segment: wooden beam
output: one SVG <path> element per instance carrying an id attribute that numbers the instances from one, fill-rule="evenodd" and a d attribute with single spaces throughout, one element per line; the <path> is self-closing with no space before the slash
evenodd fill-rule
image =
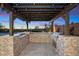
<path id="1" fill-rule="evenodd" d="M 32 6 L 34 5 L 30 6 L 24 5 L 26 6 L 12 6 L 15 8 L 63 8 L 65 6 L 51 6 L 53 5 L 49 6 L 38 6 L 36 5 Z"/>
<path id="2" fill-rule="evenodd" d="M 21 15 L 28 16 L 53 16 L 57 14 L 23 14 Z"/>
<path id="3" fill-rule="evenodd" d="M 47 18 L 54 17 L 51 15 L 52 16 L 48 15 L 50 16 L 43 15 L 41 16 L 29 16 L 32 18 L 45 18 L 43 17 Z"/>
<path id="4" fill-rule="evenodd" d="M 18 8 L 17 11 L 26 11 L 27 12 L 34 11 L 32 12 L 37 11 L 59 11 L 63 10 L 63 8 L 59 8 L 58 10 L 58 8 L 48 9 L 30 9 L 24 8 L 26 9 Z"/>
<path id="5" fill-rule="evenodd" d="M 59 12 L 20 12 L 20 13 L 23 13 L 24 14 L 25 13 L 25 14 L 32 14 L 33 13 L 33 14 L 37 14 L 38 13 L 38 14 L 47 14 L 49 13 L 52 14 L 52 13 L 59 13 Z M 19 13 L 19 12 L 18 12 Z"/>
<path id="6" fill-rule="evenodd" d="M 73 9 L 73 8 L 77 6 L 78 5 L 72 3 L 70 4 L 64 8 L 64 10 L 58 14 L 58 15 L 53 18 L 54 20 L 61 16 L 67 12 L 68 12 Z"/>
<path id="7" fill-rule="evenodd" d="M 69 14 L 67 13 L 63 15 L 62 18 L 64 19 L 66 24 L 65 25 L 65 34 L 67 35 L 71 34 L 69 32 Z"/>
<path id="8" fill-rule="evenodd" d="M 53 32 L 53 23 L 55 22 L 51 22 L 51 32 Z"/>
<path id="9" fill-rule="evenodd" d="M 27 10 L 29 11 L 23 10 L 19 10 L 19 12 L 60 12 L 62 10 Z"/>
<path id="10" fill-rule="evenodd" d="M 62 10 L 64 8 L 15 8 L 13 9 L 20 10 Z"/>
<path id="11" fill-rule="evenodd" d="M 24 17 L 20 14 L 18 13 L 17 15 L 17 12 L 7 3 L 1 3 L 1 7 L 10 12 L 13 12 L 14 15 L 19 18 L 24 19 L 26 18 Z"/>
<path id="12" fill-rule="evenodd" d="M 29 18 L 29 21 L 48 21 L 52 19 L 53 18 Z"/>
<path id="13" fill-rule="evenodd" d="M 56 5 L 60 6 L 59 5 L 61 6 L 69 4 L 67 3 L 17 3 L 19 4 L 15 3 L 19 6 L 19 5 L 22 6 L 27 5 L 27 6 L 32 5 L 36 5 L 40 6 L 38 5 L 43 6 L 47 6 Z"/>
<path id="14" fill-rule="evenodd" d="M 28 30 L 29 25 L 28 27 L 28 21 L 26 21 L 27 28 L 27 32 Z"/>
<path id="15" fill-rule="evenodd" d="M 11 11 L 9 16 L 10 18 L 10 26 L 9 35 L 12 36 L 14 35 L 14 17 L 12 12 Z"/>
<path id="16" fill-rule="evenodd" d="M 41 13 L 42 14 L 36 14 L 32 13 L 34 14 L 28 14 L 30 16 L 36 16 L 47 15 L 45 16 L 50 15 L 56 15 L 56 13 L 52 13 L 48 14 L 49 13 L 45 14 Z M 23 14 L 26 15 L 27 15 L 27 14 Z"/>
<path id="17" fill-rule="evenodd" d="M 2 3 L 0 3 L 0 7 L 3 7 L 5 5 Z"/>
<path id="18" fill-rule="evenodd" d="M 20 10 L 62 10 L 64 8 L 15 8 L 13 9 Z"/>

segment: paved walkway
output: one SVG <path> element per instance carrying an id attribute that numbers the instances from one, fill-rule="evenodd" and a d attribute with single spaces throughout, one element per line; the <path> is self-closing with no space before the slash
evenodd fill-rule
<path id="1" fill-rule="evenodd" d="M 50 45 L 52 44 L 47 44 L 41 43 L 43 44 L 37 43 L 29 43 L 31 44 L 27 44 L 29 45 L 24 49 L 20 55 L 21 56 L 54 56 L 58 55 L 55 50 L 55 48 Z"/>

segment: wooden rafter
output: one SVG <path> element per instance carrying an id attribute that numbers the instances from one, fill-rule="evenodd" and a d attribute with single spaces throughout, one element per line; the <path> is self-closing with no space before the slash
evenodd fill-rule
<path id="1" fill-rule="evenodd" d="M 70 4 L 64 8 L 65 9 L 61 11 L 63 12 L 61 12 L 53 18 L 54 20 L 66 13 L 67 13 L 71 10 L 77 6 L 77 4 Z"/>
<path id="2" fill-rule="evenodd" d="M 6 8 L 12 11 L 15 15 L 17 15 L 17 17 L 23 18 L 23 19 L 29 19 L 29 21 L 32 21 L 33 19 L 34 21 L 39 21 L 40 18 L 42 22 L 44 20 L 45 21 L 45 19 L 47 20 L 48 19 L 48 20 L 55 19 L 62 15 L 65 11 L 69 11 L 73 7 L 73 5 L 76 5 L 74 4 L 72 5 L 72 4 L 69 4 L 69 3 L 12 3 L 12 4 L 6 4 L 5 7 Z M 43 17 L 45 17 L 44 19 Z M 27 20 L 24 20 L 27 21 Z M 36 19 L 38 19 L 36 20 Z M 34 20 L 35 19 L 35 20 Z"/>

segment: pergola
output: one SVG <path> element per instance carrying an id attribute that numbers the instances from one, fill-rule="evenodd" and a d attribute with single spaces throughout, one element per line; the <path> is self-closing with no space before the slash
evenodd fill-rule
<path id="1" fill-rule="evenodd" d="M 13 27 L 14 21 L 16 17 L 20 18 L 24 21 L 26 21 L 27 27 L 27 31 L 28 29 L 28 22 L 31 21 L 51 21 L 51 30 L 53 33 L 53 24 L 54 20 L 61 16 L 63 17 L 66 23 L 66 34 L 69 34 L 69 17 L 68 12 L 72 9 L 77 6 L 77 4 L 65 3 L 1 3 L 0 6 L 10 12 L 10 34 L 12 37 L 13 33 Z"/>

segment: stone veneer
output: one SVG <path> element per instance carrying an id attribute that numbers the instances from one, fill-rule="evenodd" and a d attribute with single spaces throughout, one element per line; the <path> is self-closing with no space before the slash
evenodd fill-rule
<path id="1" fill-rule="evenodd" d="M 29 39 L 28 41 L 28 33 L 27 35 L 17 36 L 6 36 L 0 37 L 0 56 L 8 56 L 19 55 L 24 48 L 25 48 L 28 43 Z"/>
<path id="2" fill-rule="evenodd" d="M 6 37 L 0 37 L 0 56 L 12 56 L 13 54 L 13 37 L 12 36 L 8 36 Z"/>
<path id="3" fill-rule="evenodd" d="M 3 56 L 8 56 L 19 55 L 21 52 L 26 46 L 29 42 L 40 43 L 52 43 L 52 44 L 56 49 L 56 50 L 60 56 L 75 56 L 73 55 L 79 56 L 79 37 L 77 36 L 73 36 L 67 35 L 69 36 L 65 35 L 51 35 L 49 38 L 49 33 L 30 33 L 30 37 L 28 34 L 19 36 L 13 36 L 15 37 L 11 36 L 6 36 L 2 37 L 1 35 L 0 40 L 0 55 Z M 51 39 L 52 40 L 49 39 L 50 37 Z"/>
<path id="4" fill-rule="evenodd" d="M 64 36 L 64 55 L 71 56 L 75 56 L 73 55 L 78 56 L 79 56 L 79 37 L 75 36 Z"/>
<path id="5" fill-rule="evenodd" d="M 21 36 L 17 37 L 19 36 L 14 37 L 13 44 L 13 48 L 14 54 L 15 56 L 20 54 L 27 45 L 29 43 L 28 36 L 29 35 L 25 36 L 27 35 L 23 35 Z"/>
<path id="6" fill-rule="evenodd" d="M 54 46 L 53 42 L 54 43 L 56 44 L 56 48 L 55 46 L 56 50 L 60 56 L 79 56 L 79 37 L 77 36 L 72 36 L 68 35 L 70 36 L 63 35 L 59 35 L 57 36 L 53 36 L 51 37 L 53 44 L 52 42 L 53 46 Z"/>
<path id="7" fill-rule="evenodd" d="M 47 32 L 31 32 L 29 37 L 29 41 L 33 43 L 49 43 L 50 41 L 49 37 L 49 33 Z"/>
<path id="8" fill-rule="evenodd" d="M 35 33 L 31 32 L 29 35 L 29 33 L 25 35 L 19 35 L 15 36 L 17 35 L 13 36 L 1 36 L 0 39 L 0 55 L 5 56 L 11 56 L 15 55 L 16 56 L 20 54 L 22 52 L 20 51 L 24 51 L 23 50 L 29 42 L 31 43 L 35 42 L 33 43 L 49 43 L 50 42 L 49 37 L 49 33 L 43 32 L 44 33 L 40 32 L 42 33 L 38 32 L 33 32 Z"/>

